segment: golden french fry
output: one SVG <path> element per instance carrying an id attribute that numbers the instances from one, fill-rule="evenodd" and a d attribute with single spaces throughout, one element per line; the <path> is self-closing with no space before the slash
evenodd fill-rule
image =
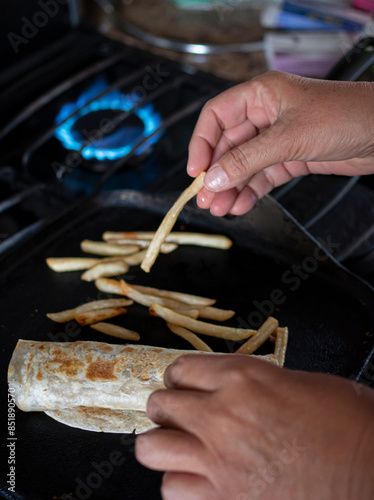
<path id="1" fill-rule="evenodd" d="M 103 300 L 92 301 L 74 308 L 55 313 L 47 313 L 47 317 L 55 322 L 62 323 L 73 320 L 77 316 L 88 311 L 99 310 L 107 308 L 128 306 L 133 304 L 133 300 L 123 299 L 105 299 Z"/>
<path id="2" fill-rule="evenodd" d="M 181 232 L 175 232 L 169 234 L 165 241 L 168 242 L 174 242 L 180 245 L 191 245 L 221 249 L 229 249 L 232 245 L 232 240 L 224 235 L 214 234 L 199 233 Z"/>
<path id="3" fill-rule="evenodd" d="M 175 300 L 163 297 L 144 294 L 134 288 L 123 280 L 120 280 L 122 293 L 136 302 L 147 307 L 151 307 L 151 304 L 156 303 L 172 309 L 190 317 L 197 318 L 199 313 L 199 309 L 193 309 L 189 306 L 180 302 L 175 301 Z"/>
<path id="4" fill-rule="evenodd" d="M 179 214 L 187 202 L 197 194 L 204 186 L 204 182 L 205 172 L 203 172 L 196 177 L 189 187 L 182 193 L 173 205 L 164 218 L 156 232 L 149 246 L 145 257 L 140 267 L 146 272 L 149 272 L 159 253 L 161 246 L 165 239 L 172 229 L 176 221 Z"/>
<path id="5" fill-rule="evenodd" d="M 195 306 L 206 307 L 213 305 L 217 301 L 214 299 L 212 299 L 195 295 L 188 294 L 180 292 L 158 289 L 157 288 L 139 285 L 132 285 L 133 288 L 145 294 L 158 296 L 173 299 L 179 302 Z"/>
<path id="6" fill-rule="evenodd" d="M 255 335 L 250 339 L 245 342 L 236 352 L 236 354 L 251 354 L 257 350 L 271 335 L 275 331 L 278 326 L 278 322 L 274 317 L 269 317 L 261 326 Z"/>
<path id="7" fill-rule="evenodd" d="M 189 330 L 178 325 L 167 322 L 167 326 L 172 332 L 181 337 L 191 344 L 196 349 L 200 351 L 209 352 L 213 352 L 211 348 L 202 340 L 195 334 Z"/>
<path id="8" fill-rule="evenodd" d="M 113 245 L 124 245 L 135 244 L 139 246 L 141 248 L 146 248 L 149 246 L 150 242 L 149 240 L 141 240 L 121 239 L 109 239 L 111 240 L 106 240 L 106 243 Z M 162 253 L 169 253 L 175 250 L 178 246 L 176 243 L 163 243 L 160 249 L 161 254 Z"/>
<path id="9" fill-rule="evenodd" d="M 199 309 L 199 318 L 209 319 L 219 321 L 225 321 L 231 318 L 235 315 L 235 311 L 231 310 L 226 310 L 214 307 L 206 307 Z"/>
<path id="10" fill-rule="evenodd" d="M 160 253 L 167 254 L 172 252 L 178 248 L 178 244 L 174 243 L 163 243 L 160 248 Z"/>
<path id="11" fill-rule="evenodd" d="M 129 231 L 125 232 L 109 231 L 105 231 L 102 235 L 102 239 L 105 241 L 117 239 L 127 239 L 132 241 L 139 240 L 143 241 L 147 241 L 148 245 L 150 241 L 153 237 L 156 231 Z"/>
<path id="12" fill-rule="evenodd" d="M 129 269 L 129 264 L 122 260 L 100 263 L 99 263 L 90 268 L 82 274 L 81 279 L 88 282 L 94 281 L 100 277 L 105 277 L 116 276 L 122 274 L 127 273 Z"/>
<path id="13" fill-rule="evenodd" d="M 242 340 L 256 334 L 256 330 L 243 329 L 208 323 L 191 318 L 178 313 L 168 308 L 155 303 L 150 306 L 150 314 L 161 317 L 168 322 L 173 323 L 186 328 L 193 332 L 225 339 L 234 340 Z"/>
<path id="14" fill-rule="evenodd" d="M 90 325 L 91 328 L 100 332 L 108 335 L 126 340 L 131 340 L 136 341 L 140 340 L 140 336 L 138 333 L 123 327 L 105 322 L 98 322 Z"/>
<path id="15" fill-rule="evenodd" d="M 108 308 L 96 310 L 87 311 L 78 315 L 74 318 L 81 326 L 91 325 L 92 324 L 127 313 L 126 309 L 122 307 L 111 307 L 113 308 Z"/>
<path id="16" fill-rule="evenodd" d="M 131 266 L 140 265 L 145 257 L 147 251 L 146 248 L 126 257 L 126 262 Z"/>
<path id="17" fill-rule="evenodd" d="M 193 245 L 216 248 L 223 249 L 229 249 L 232 245 L 232 240 L 224 235 L 192 232 L 172 231 L 165 237 L 165 242 L 176 243 L 180 245 Z M 122 240 L 130 243 L 132 242 L 140 244 L 140 241 L 145 242 L 148 240 L 152 240 L 155 234 L 155 231 L 131 232 L 112 232 L 108 231 L 103 234 L 103 240 L 110 242 L 114 242 Z"/>
<path id="18" fill-rule="evenodd" d="M 190 317 L 197 318 L 199 313 L 199 310 L 182 303 L 175 301 L 175 300 L 144 294 L 134 288 L 129 286 L 126 282 L 105 278 L 98 278 L 95 282 L 95 286 L 101 291 L 109 293 L 113 293 L 130 297 L 136 302 L 147 307 L 148 307 L 154 302 L 159 302 L 176 309 L 183 314 Z"/>
<path id="19" fill-rule="evenodd" d="M 117 236 L 119 237 L 110 236 L 113 234 L 110 232 L 105 232 L 103 235 L 103 239 L 107 244 L 122 245 L 135 244 L 139 246 L 141 248 L 145 248 L 149 246 L 150 242 L 150 240 L 144 239 L 123 237 Z M 119 235 L 123 233 L 112 233 Z"/>
<path id="20" fill-rule="evenodd" d="M 131 266 L 133 266 L 141 264 L 144 259 L 148 249 L 144 249 L 125 257 L 126 258 L 126 262 Z M 163 253 L 169 253 L 173 251 L 178 247 L 174 243 L 172 247 L 170 243 L 170 246 L 166 247 L 161 247 L 160 252 Z"/>
<path id="21" fill-rule="evenodd" d="M 46 259 L 46 262 L 50 269 L 57 272 L 64 272 L 71 271 L 84 270 L 89 268 L 100 262 L 100 258 L 87 258 L 83 257 L 79 258 L 71 257 L 54 257 L 56 258 L 51 257 Z"/>
<path id="22" fill-rule="evenodd" d="M 112 294 L 125 295 L 120 282 L 117 280 L 110 279 L 106 278 L 99 278 L 95 280 L 95 285 L 97 289 L 103 292 L 104 292 Z"/>
<path id="23" fill-rule="evenodd" d="M 274 353 L 277 360 L 279 366 L 282 367 L 284 366 L 287 346 L 288 340 L 288 328 L 286 327 L 282 328 L 280 327 L 276 329 L 276 336 L 275 351 Z"/>
<path id="24" fill-rule="evenodd" d="M 109 245 L 108 243 L 100 241 L 94 241 L 85 239 L 81 243 L 81 250 L 87 253 L 95 254 L 100 255 L 129 255 L 138 251 L 140 246 L 136 245 Z"/>

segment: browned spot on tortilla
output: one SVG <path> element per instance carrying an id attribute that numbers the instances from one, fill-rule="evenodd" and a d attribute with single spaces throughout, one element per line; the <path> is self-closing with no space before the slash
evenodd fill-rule
<path id="1" fill-rule="evenodd" d="M 45 351 L 46 348 L 44 344 L 41 345 L 41 347 L 40 345 L 38 349 L 42 351 Z"/>
<path id="2" fill-rule="evenodd" d="M 162 352 L 162 349 L 158 348 L 153 348 L 153 352 L 158 353 Z"/>
<path id="3" fill-rule="evenodd" d="M 27 373 L 30 369 L 30 363 L 28 363 L 27 366 Z"/>
<path id="4" fill-rule="evenodd" d="M 43 376 L 41 372 L 38 372 L 36 376 L 37 380 L 40 380 L 38 381 L 42 380 Z"/>
<path id="5" fill-rule="evenodd" d="M 123 352 L 133 352 L 134 350 L 134 348 L 130 346 L 128 346 L 122 350 L 120 351 Z"/>
<path id="6" fill-rule="evenodd" d="M 64 373 L 68 376 L 76 376 L 81 368 L 84 366 L 84 362 L 70 357 L 59 349 L 53 349 L 52 353 L 55 357 L 50 360 L 54 363 L 60 364 L 59 368 L 56 370 L 60 373 Z"/>
<path id="7" fill-rule="evenodd" d="M 64 373 L 68 376 L 77 376 L 80 370 L 84 365 L 85 364 L 81 361 L 77 360 L 71 360 L 64 362 L 66 363 L 61 364 L 57 371 L 60 373 Z"/>
<path id="8" fill-rule="evenodd" d="M 90 380 L 99 380 L 97 379 L 106 380 L 116 380 L 117 376 L 114 373 L 114 368 L 117 361 L 116 359 L 110 360 L 104 360 L 98 359 L 95 361 L 90 363 L 87 368 L 86 373 L 86 377 Z"/>
<path id="9" fill-rule="evenodd" d="M 33 360 L 34 356 L 34 354 L 30 354 L 29 358 L 30 362 Z"/>
<path id="10" fill-rule="evenodd" d="M 109 345 L 104 343 L 99 343 L 101 344 L 97 344 L 97 348 L 105 352 L 109 352 L 113 350 L 113 347 Z"/>

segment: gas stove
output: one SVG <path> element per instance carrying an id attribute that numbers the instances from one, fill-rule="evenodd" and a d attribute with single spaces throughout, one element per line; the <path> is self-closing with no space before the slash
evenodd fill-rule
<path id="1" fill-rule="evenodd" d="M 78 202 L 103 190 L 118 189 L 152 190 L 160 186 L 167 190 L 181 190 L 188 184 L 189 178 L 185 172 L 188 142 L 200 110 L 206 100 L 227 88 L 229 83 L 193 69 L 120 44 L 84 27 L 77 30 L 69 30 L 64 40 L 48 47 L 48 55 L 39 47 L 38 54 L 39 58 L 33 70 L 15 71 L 13 64 L 3 78 L 3 84 L 0 88 L 0 101 L 2 108 L 0 131 L 0 252 L 4 254 L 49 221 L 75 206 Z M 15 58 L 14 66 L 27 64 L 29 57 L 19 60 Z"/>
<path id="2" fill-rule="evenodd" d="M 80 202 L 104 190 L 131 189 L 147 192 L 180 192 L 191 181 L 186 172 L 188 143 L 201 108 L 208 99 L 230 87 L 233 83 L 183 64 L 159 57 L 153 53 L 126 46 L 80 24 L 75 3 L 70 1 L 66 6 L 59 5 L 59 12 L 46 23 L 46 32 L 39 28 L 33 38 L 22 44 L 13 32 L 6 33 L 9 43 L 3 50 L 4 70 L 0 78 L 0 104 L 2 109 L 0 127 L 0 257 L 10 252 L 15 245 L 25 241 L 42 227 L 75 209 Z M 371 176 L 350 178 L 315 176 L 295 179 L 270 194 L 313 235 L 328 246 L 330 241 L 334 242 L 334 256 L 355 272 L 374 284 L 374 183 Z M 34 1 L 34 8 L 17 28 L 26 35 L 25 24 L 43 20 Z M 350 76 L 345 74 L 344 79 L 357 79 L 369 65 L 362 64 L 363 71 Z M 340 78 L 337 72 L 329 78 Z M 13 12 L 15 23 L 20 21 Z"/>

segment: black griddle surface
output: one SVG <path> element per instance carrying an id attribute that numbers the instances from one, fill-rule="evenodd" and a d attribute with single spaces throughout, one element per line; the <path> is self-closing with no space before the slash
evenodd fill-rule
<path id="1" fill-rule="evenodd" d="M 227 324 L 239 327 L 255 328 L 270 314 L 277 318 L 281 326 L 288 326 L 290 332 L 286 366 L 292 369 L 325 372 L 353 378 L 358 374 L 373 345 L 372 289 L 342 269 L 336 270 L 334 262 L 320 263 L 317 270 L 304 279 L 296 279 L 293 266 L 301 265 L 305 255 L 287 262 L 268 251 L 253 250 L 253 240 L 245 238 L 246 224 L 235 223 L 227 233 L 234 241 L 233 247 L 227 251 L 189 246 L 183 247 L 168 255 L 161 255 L 148 275 L 137 267 L 132 267 L 125 277 L 129 283 L 143 284 L 216 298 L 218 307 L 233 309 L 238 313 Z M 96 200 L 78 222 L 56 232 L 46 229 L 45 245 L 37 249 L 31 241 L 20 253 L 23 259 L 28 251 L 30 255 L 3 280 L 1 295 L 1 391 L 6 394 L 6 370 L 17 339 L 48 341 L 96 340 L 111 343 L 121 343 L 120 339 L 112 338 L 86 327 L 81 328 L 74 321 L 64 325 L 54 323 L 46 317 L 46 313 L 70 308 L 90 300 L 108 298 L 107 294 L 97 291 L 94 284 L 80 281 L 81 272 L 55 273 L 46 266 L 45 258 L 51 256 L 81 256 L 79 242 L 85 238 L 99 240 L 104 230 L 149 230 L 157 227 L 169 203 L 161 203 L 151 197 L 127 201 L 126 195 L 117 199 L 114 194 Z M 16 410 L 16 497 L 7 493 L 6 476 L 2 472 L 0 488 L 5 498 L 46 499 L 158 499 L 161 474 L 147 470 L 138 464 L 134 457 L 134 435 L 94 433 L 64 426 L 42 413 L 26 413 Z M 142 344 L 185 349 L 190 347 L 186 342 L 169 332 L 162 319 L 151 317 L 145 307 L 135 305 L 128 308 L 128 314 L 109 321 L 139 331 Z M 222 222 L 193 208 L 185 211 L 175 228 L 215 233 L 231 227 L 229 221 Z M 215 351 L 234 352 L 239 343 L 201 336 Z M 259 352 L 271 352 L 273 345 L 267 344 Z M 276 289 L 279 304 L 270 303 Z M 10 467 L 4 462 L 6 472 Z M 344 280 L 337 279 L 340 273 Z"/>

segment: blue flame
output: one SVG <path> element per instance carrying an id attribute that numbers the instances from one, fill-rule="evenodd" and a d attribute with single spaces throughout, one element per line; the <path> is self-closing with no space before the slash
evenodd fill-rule
<path id="1" fill-rule="evenodd" d="M 90 113 L 102 110 L 129 111 L 140 101 L 140 97 L 122 93 L 118 90 L 113 91 L 85 105 L 98 94 L 106 89 L 108 85 L 104 78 L 100 78 L 81 94 L 77 101 L 64 104 L 57 115 L 55 123 L 62 124 L 55 130 L 55 135 L 67 150 L 81 151 L 82 157 L 88 160 L 94 159 L 101 160 L 113 160 L 123 157 L 131 151 L 135 143 L 143 137 L 147 137 L 155 131 L 162 123 L 161 114 L 155 111 L 152 104 L 148 104 L 135 110 L 134 114 L 141 120 L 144 128 L 141 136 L 134 137 L 134 130 L 129 130 L 127 143 L 123 145 L 123 131 L 118 130 L 100 139 L 90 142 L 89 138 L 85 138 L 79 131 L 74 130 L 74 126 L 80 118 Z M 162 134 L 162 131 L 156 133 L 135 150 L 137 156 L 142 153 L 151 145 L 157 142 Z M 71 113 L 77 113 L 71 117 Z"/>

